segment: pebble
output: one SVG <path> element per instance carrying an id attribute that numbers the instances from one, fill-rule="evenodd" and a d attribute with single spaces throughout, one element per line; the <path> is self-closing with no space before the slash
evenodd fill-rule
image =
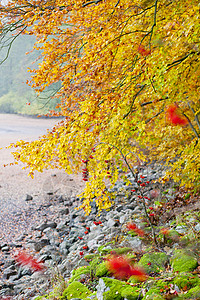
<path id="1" fill-rule="evenodd" d="M 51 284 L 52 273 L 55 267 L 66 281 L 69 278 L 73 269 L 86 263 L 83 257 L 80 256 L 80 252 L 84 251 L 84 255 L 97 252 L 98 247 L 114 239 L 121 234 L 125 224 L 131 220 L 136 213 L 139 218 L 143 211 L 142 207 L 137 203 L 137 195 L 132 195 L 130 200 L 120 189 L 124 188 L 128 190 L 138 187 L 130 172 L 127 177 L 132 182 L 132 186 L 128 187 L 122 182 L 117 182 L 112 190 L 117 192 L 115 202 L 110 211 L 102 211 L 101 216 L 97 217 L 98 210 L 95 202 L 92 203 L 92 211 L 91 215 L 86 217 L 81 209 L 75 210 L 80 204 L 80 199 L 75 197 L 67 198 L 63 195 L 57 196 L 52 196 L 51 200 L 37 208 L 44 213 L 43 220 L 39 222 L 33 227 L 31 232 L 25 232 L 15 240 L 12 247 L 8 244 L 2 243 L 0 247 L 4 257 L 2 264 L 2 277 L 0 281 L 0 297 L 12 296 L 12 300 L 33 299 L 40 295 L 47 293 L 52 289 Z M 27 250 L 41 261 L 44 261 L 45 271 L 35 272 L 28 268 L 17 264 L 13 258 L 13 251 L 18 251 L 20 247 Z M 124 237 L 121 242 L 120 246 L 132 247 L 136 251 L 141 250 L 143 246 L 141 239 L 123 233 Z M 152 168 L 147 168 L 137 175 L 144 175 L 146 180 L 151 181 L 157 179 L 160 172 L 157 165 L 157 172 Z M 45 207 L 51 207 L 55 212 L 54 218 L 49 221 L 45 211 Z M 101 278 L 97 287 L 97 292 L 100 300 L 104 287 L 104 283 Z M 147 195 L 154 186 L 145 187 Z M 92 221 L 101 221 L 103 224 L 95 225 Z M 32 196 L 26 195 L 26 201 L 32 200 Z M 83 250 L 83 246 L 88 246 L 87 250 Z M 199 230 L 198 225 L 195 230 Z M 37 293 L 41 290 L 41 294 Z"/>

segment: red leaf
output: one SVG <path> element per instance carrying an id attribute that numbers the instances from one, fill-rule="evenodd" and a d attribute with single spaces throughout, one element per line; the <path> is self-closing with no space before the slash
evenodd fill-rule
<path id="1" fill-rule="evenodd" d="M 151 51 L 149 49 L 147 50 L 144 46 L 140 45 L 138 48 L 138 52 L 143 56 L 147 56 L 150 55 Z"/>
<path id="2" fill-rule="evenodd" d="M 20 265 L 27 266 L 33 270 L 34 271 L 40 271 L 44 270 L 44 266 L 42 262 L 38 262 L 38 260 L 37 260 L 32 256 L 27 254 L 26 252 L 22 251 L 17 255 L 16 255 L 15 259 Z"/>
<path id="3" fill-rule="evenodd" d="M 131 231 L 133 231 L 137 234 L 142 237 L 145 235 L 145 232 L 137 227 L 136 224 L 132 223 L 128 223 L 130 224 L 127 224 L 127 228 Z"/>
<path id="4" fill-rule="evenodd" d="M 169 105 L 167 109 L 167 113 L 166 111 L 168 121 L 173 125 L 184 125 L 188 124 L 188 120 L 183 116 L 182 117 L 178 111 L 178 107 L 176 105 L 172 104 L 173 105 Z"/>

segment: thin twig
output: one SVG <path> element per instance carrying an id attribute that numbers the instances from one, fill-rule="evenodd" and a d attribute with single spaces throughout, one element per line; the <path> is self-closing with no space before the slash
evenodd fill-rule
<path id="1" fill-rule="evenodd" d="M 200 130 L 200 123 L 198 117 L 198 116 L 195 112 L 193 108 L 191 106 L 189 102 L 188 101 L 188 105 L 191 110 L 193 113 L 195 117 L 195 119 Z"/>

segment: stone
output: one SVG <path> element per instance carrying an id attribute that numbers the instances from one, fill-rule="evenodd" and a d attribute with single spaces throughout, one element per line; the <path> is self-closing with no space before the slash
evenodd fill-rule
<path id="1" fill-rule="evenodd" d="M 128 246 L 132 248 L 135 251 L 140 251 L 142 247 L 142 240 L 140 238 L 136 237 L 133 237 L 130 236 L 126 237 L 125 243 L 123 243 L 122 242 L 122 246 L 126 246 L 123 244 L 126 244 L 126 242 L 128 242 Z"/>
<path id="2" fill-rule="evenodd" d="M 109 291 L 110 289 L 111 288 L 107 287 L 103 279 L 101 278 L 100 277 L 99 282 L 96 288 L 97 288 L 97 292 L 96 296 L 97 294 L 97 299 L 100 300 L 104 300 L 103 293 Z"/>
<path id="3" fill-rule="evenodd" d="M 62 209 L 58 212 L 62 215 L 66 215 L 69 214 L 69 208 L 63 208 L 65 209 Z"/>
<path id="4" fill-rule="evenodd" d="M 71 300 L 74 298 L 82 299 L 88 297 L 91 293 L 91 291 L 85 286 L 79 282 L 77 281 L 75 281 L 71 283 L 65 290 L 62 295 L 65 300 L 65 298 Z"/>
<path id="5" fill-rule="evenodd" d="M 10 250 L 10 247 L 7 245 L 1 248 L 2 253 L 3 252 L 6 252 Z"/>
<path id="6" fill-rule="evenodd" d="M 36 227 L 36 230 L 44 231 L 46 228 L 56 228 L 57 227 L 57 223 L 53 222 L 44 222 L 46 223 L 42 223 L 40 226 Z"/>
<path id="7" fill-rule="evenodd" d="M 171 257 L 170 261 L 174 272 L 187 272 L 192 271 L 198 266 L 198 262 L 194 254 L 190 251 L 186 251 L 183 249 L 179 249 L 174 251 L 174 255 Z"/>
<path id="8" fill-rule="evenodd" d="M 3 271 L 3 279 L 7 279 L 6 280 L 10 278 L 11 276 L 16 275 L 17 275 L 17 272 L 14 266 L 10 266 L 12 267 L 9 267 Z"/>
<path id="9" fill-rule="evenodd" d="M 199 224 L 195 225 L 194 229 L 197 231 L 200 231 L 200 223 L 197 223 Z"/>
<path id="10" fill-rule="evenodd" d="M 165 270 L 165 265 L 167 262 L 169 258 L 164 252 L 156 252 L 152 253 L 147 253 L 142 256 L 138 264 L 140 266 L 149 274 L 153 272 L 155 273 L 159 273 Z"/>
<path id="11" fill-rule="evenodd" d="M 25 200 L 25 201 L 29 201 L 33 200 L 33 197 L 31 195 L 27 194 Z"/>
<path id="12" fill-rule="evenodd" d="M 34 243 L 34 248 L 36 252 L 40 251 L 42 248 L 48 245 L 50 245 L 50 243 L 49 239 L 42 239 L 39 241 Z"/>
<path id="13" fill-rule="evenodd" d="M 182 234 L 187 232 L 188 231 L 188 227 L 183 225 L 180 225 L 175 228 L 175 229 L 178 233 Z"/>

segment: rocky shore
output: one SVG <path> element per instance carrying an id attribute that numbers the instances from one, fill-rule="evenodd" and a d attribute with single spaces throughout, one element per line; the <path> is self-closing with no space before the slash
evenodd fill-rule
<path id="1" fill-rule="evenodd" d="M 87 256 L 99 253 L 101 246 L 114 241 L 114 248 L 118 247 L 122 248 L 126 247 L 137 253 L 144 251 L 147 246 L 140 237 L 127 234 L 126 224 L 132 220 L 141 229 L 142 223 L 143 209 L 137 195 L 137 184 L 129 173 L 128 176 L 132 183 L 131 187 L 122 182 L 118 182 L 113 189 L 116 193 L 116 197 L 113 205 L 110 211 L 103 211 L 99 217 L 95 202 L 92 203 L 92 211 L 89 216 L 85 216 L 84 212 L 78 208 L 80 204 L 80 199 L 74 196 L 64 195 L 53 195 L 49 194 L 45 202 L 38 206 L 32 204 L 33 198 L 30 194 L 25 200 L 29 206 L 26 210 L 27 214 L 32 214 L 36 211 L 40 213 L 40 218 L 35 220 L 35 223 L 29 232 L 25 231 L 16 239 L 9 243 L 1 242 L 0 246 L 1 252 L 1 266 L 2 274 L 0 284 L 0 297 L 11 297 L 12 300 L 34 299 L 51 291 L 56 281 L 65 282 L 71 277 L 73 270 L 79 267 L 88 265 Z M 19 265 L 14 258 L 17 252 L 21 251 L 22 249 L 44 263 L 45 270 L 39 272 L 34 272 L 26 266 Z M 152 182 L 163 175 L 163 170 L 159 165 L 154 167 L 143 168 L 138 175 L 143 177 L 151 183 Z M 161 192 L 162 187 L 158 188 L 157 184 L 153 183 L 144 188 L 144 195 L 155 199 L 155 188 Z M 170 256 L 177 246 L 176 242 L 171 248 L 167 247 L 162 250 Z M 187 226 L 174 225 L 177 232 L 183 233 L 188 230 Z M 104 290 L 101 285 L 97 288 L 98 281 L 96 287 L 100 296 L 98 299 L 102 299 Z M 172 197 L 172 191 L 170 187 L 165 195 L 169 201 Z M 196 232 L 200 232 L 200 223 L 196 223 L 195 228 Z M 170 222 L 164 224 L 164 226 L 169 228 Z M 152 205 L 150 198 L 148 205 Z M 107 249 L 112 249 L 112 244 Z M 159 192 L 156 196 L 159 198 Z M 132 191 L 134 187 L 135 192 Z"/>

